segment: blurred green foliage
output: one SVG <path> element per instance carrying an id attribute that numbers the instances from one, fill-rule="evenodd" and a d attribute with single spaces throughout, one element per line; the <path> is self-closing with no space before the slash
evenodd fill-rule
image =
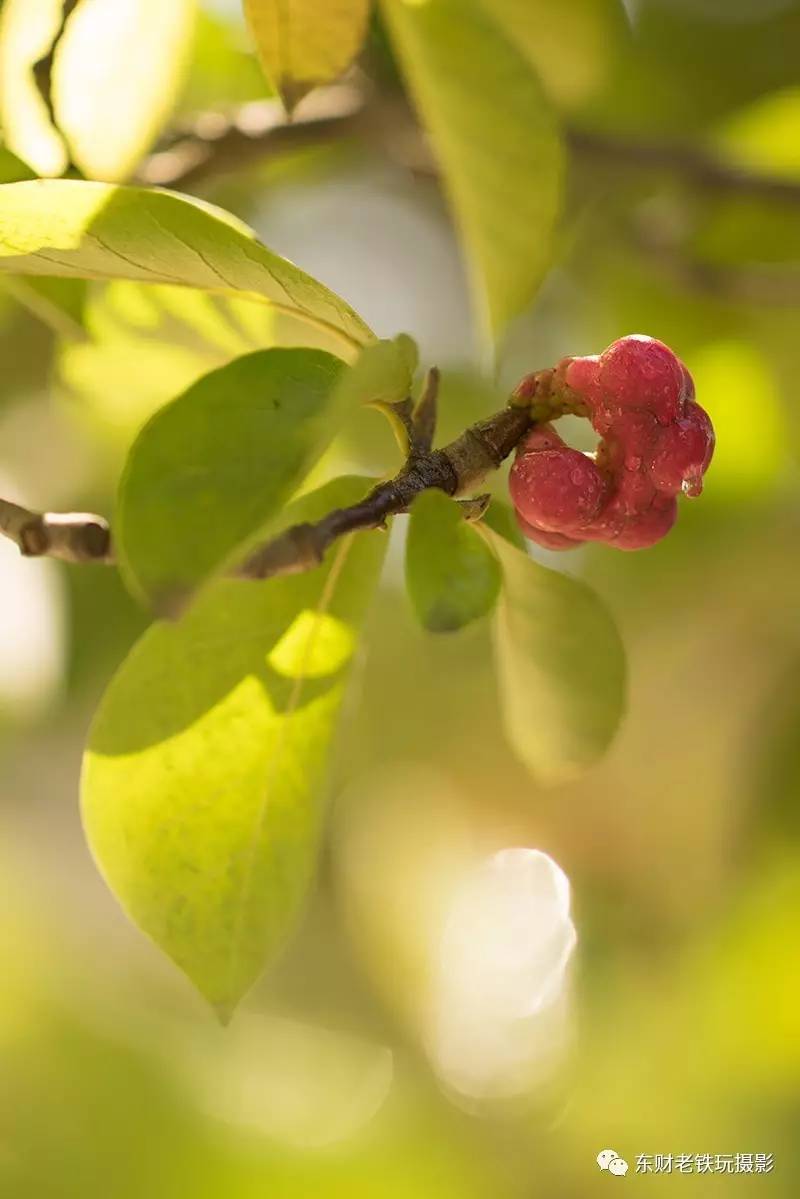
<path id="1" fill-rule="evenodd" d="M 636 1179 L 636 1154 L 770 1152 L 776 1160 L 771 1175 L 707 1178 L 701 1193 L 797 1195 L 800 1179 L 796 1126 L 800 1105 L 800 845 L 797 840 L 800 624 L 797 331 L 800 320 L 798 4 L 795 0 L 633 0 L 628 6 L 565 0 L 547 7 L 548 56 L 541 83 L 567 135 L 568 191 L 550 274 L 533 310 L 521 314 L 498 353 L 496 380 L 488 378 L 468 316 L 452 230 L 436 184 L 404 142 L 408 132 L 347 134 L 349 153 L 293 148 L 280 142 L 200 190 L 255 224 L 267 241 L 347 296 L 383 337 L 407 327 L 445 370 L 440 428 L 443 439 L 495 408 L 508 383 L 566 353 L 591 353 L 632 330 L 663 337 L 687 362 L 718 431 L 718 451 L 701 501 L 683 504 L 676 531 L 651 551 L 627 555 L 596 547 L 546 563 L 590 581 L 617 618 L 630 661 L 630 711 L 610 754 L 584 778 L 543 790 L 513 757 L 500 721 L 488 630 L 481 621 L 443 638 L 421 631 L 403 589 L 398 517 L 334 775 L 335 804 L 320 876 L 297 937 L 251 996 L 239 1040 L 226 1039 L 185 985 L 127 923 L 95 875 L 78 831 L 76 773 L 88 722 L 110 675 L 146 622 L 111 570 L 63 567 L 64 640 L 34 716 L 18 712 L 0 624 L 0 1185 L 2 1199 L 309 1199 L 589 1199 L 611 1185 L 594 1160 L 610 1144 L 632 1163 L 626 1184 L 662 1196 L 689 1184 L 667 1173 Z M 174 289 L 116 283 L 23 292 L 17 280 L 0 294 L 0 470 L 41 507 L 112 509 L 119 456 L 150 411 L 235 353 L 268 343 L 273 329 L 245 323 L 235 301 L 175 303 Z M 574 1046 L 558 1077 L 524 1101 L 485 1108 L 456 1097 L 434 1079 L 424 1039 L 429 943 L 461 862 L 512 844 L 548 851 L 570 876 L 579 944 L 574 982 Z M 227 112 L 268 92 L 233 4 L 204 13 L 176 120 L 183 125 L 208 108 Z M 350 420 L 315 476 L 394 470 L 398 451 L 379 416 L 361 411 Z M 361 66 L 393 103 L 399 82 L 378 19 Z M 4 150 L 0 168 L 6 181 L 31 173 Z M 719 183 L 718 167 L 757 175 L 756 184 Z M 647 151 L 616 155 L 597 142 L 601 134 Z M 519 719 L 535 728 L 541 713 L 521 695 Z M 432 298 L 438 322 L 414 324 Z M 15 601 L 8 585 L 0 589 L 0 615 Z M 503 2 L 509 23 L 526 7 Z M 758 184 L 768 174 L 790 190 Z"/>

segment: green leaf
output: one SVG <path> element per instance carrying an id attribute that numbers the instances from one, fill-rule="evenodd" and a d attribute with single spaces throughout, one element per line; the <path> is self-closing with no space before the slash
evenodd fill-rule
<path id="1" fill-rule="evenodd" d="M 533 65 L 549 97 L 566 110 L 579 107 L 596 95 L 608 78 L 618 43 L 627 31 L 625 11 L 619 0 L 570 0 L 566 3 L 555 3 L 551 0 L 480 0 L 482 5 L 508 37 Z"/>
<path id="2" fill-rule="evenodd" d="M 54 128 L 31 68 L 50 51 L 61 27 L 63 3 L 50 0 L 33 5 L 27 0 L 6 0 L 0 30 L 0 114 L 11 149 L 43 175 L 61 174 L 71 159 L 86 176 L 115 182 L 130 175 L 171 112 L 180 89 L 192 43 L 195 13 L 195 0 L 140 0 L 116 5 L 98 0 L 82 0 L 68 16 L 52 54 L 50 97 L 55 121 Z"/>
<path id="3" fill-rule="evenodd" d="M 85 337 L 62 342 L 57 356 L 57 379 L 63 393 L 87 415 L 106 443 L 109 473 L 115 482 L 119 472 L 118 453 L 129 448 L 131 439 L 153 413 L 214 368 L 259 348 L 299 345 L 341 352 L 341 343 L 323 331 L 239 295 L 224 296 L 181 287 L 147 285 L 122 280 L 105 285 L 91 284 L 83 319 Z M 402 334 L 394 341 L 373 342 L 364 348 L 343 385 L 351 389 L 351 403 L 367 402 L 372 395 L 398 399 L 409 392 L 416 362 L 416 346 Z M 15 279 L 14 286 L 27 285 L 29 281 Z"/>
<path id="4" fill-rule="evenodd" d="M 371 0 L 244 0 L 244 8 L 254 35 L 259 55 L 268 79 L 290 109 L 314 86 L 329 82 L 342 74 L 358 53 L 366 33 Z"/>
<path id="5" fill-rule="evenodd" d="M 525 553 L 527 553 L 525 540 L 515 516 L 511 505 L 497 499 L 493 498 L 482 518 L 483 523 L 496 533 Z"/>
<path id="6" fill-rule="evenodd" d="M 32 179 L 34 175 L 30 168 L 20 159 L 4 146 L 0 145 L 0 184 Z"/>
<path id="7" fill-rule="evenodd" d="M 393 41 L 424 123 L 429 130 L 464 242 L 478 305 L 490 333 L 495 337 L 507 323 L 531 303 L 548 267 L 561 188 L 562 154 L 555 124 L 534 71 L 524 55 L 509 42 L 477 0 L 431 0 L 419 5 L 400 0 L 382 0 Z"/>
<path id="8" fill-rule="evenodd" d="M 263 73 L 249 44 L 249 39 L 242 36 L 242 16 L 236 5 L 230 11 L 217 8 L 212 12 L 204 5 L 198 13 L 188 77 L 180 98 L 178 112 L 187 118 L 196 119 L 198 113 L 208 111 L 230 111 L 232 106 L 263 100 L 266 91 Z"/>
<path id="9" fill-rule="evenodd" d="M 115 535 L 121 566 L 132 587 L 158 610 L 173 611 L 208 576 L 218 571 L 251 541 L 286 503 L 337 430 L 343 406 L 335 391 L 345 368 L 340 360 L 320 350 L 275 348 L 248 354 L 206 375 L 149 420 L 134 443 L 120 482 Z"/>
<path id="10" fill-rule="evenodd" d="M 338 543 L 322 567 L 312 572 L 264 582 L 221 580 L 208 589 L 181 622 L 152 626 L 129 655 L 104 696 L 90 735 L 82 777 L 83 818 L 90 846 L 104 877 L 131 918 L 181 967 L 225 1019 L 283 944 L 296 919 L 311 879 L 322 822 L 321 796 L 328 756 L 358 631 L 377 579 L 386 538 L 365 532 Z M 356 501 L 366 490 L 366 480 L 341 479 L 302 499 L 286 517 L 294 521 L 317 519 L 332 508 Z"/>
<path id="11" fill-rule="evenodd" d="M 401 334 L 394 338 L 377 341 L 366 347 L 343 381 L 343 386 L 354 403 L 369 403 L 377 405 L 395 402 L 409 396 L 418 362 L 418 352 L 416 344 L 409 335 Z"/>
<path id="12" fill-rule="evenodd" d="M 62 341 L 57 351 L 56 376 L 62 392 L 80 407 L 82 415 L 89 414 L 96 429 L 125 450 L 146 419 L 208 371 L 248 352 L 275 344 L 274 314 L 268 306 L 233 295 L 217 295 L 184 287 L 150 285 L 121 280 L 106 284 L 90 283 L 84 314 L 84 338 Z"/>
<path id="13" fill-rule="evenodd" d="M 491 551 L 478 533 L 464 518 L 458 505 L 442 492 L 428 491 L 419 496 L 411 509 L 406 550 L 406 582 L 413 607 L 422 626 L 434 633 L 455 631 L 490 612 L 497 600 L 501 578 L 499 566 Z"/>
<path id="14" fill-rule="evenodd" d="M 597 761 L 609 746 L 622 717 L 625 705 L 626 673 L 624 650 L 612 617 L 594 592 L 581 582 L 540 565 L 488 529 L 485 533 L 495 551 L 503 571 L 503 589 L 495 620 L 495 644 L 501 703 L 506 730 L 516 754 L 540 781 L 551 784 L 569 780 Z"/>
<path id="15" fill-rule="evenodd" d="M 227 295 L 242 293 L 335 338 L 345 356 L 353 357 L 374 335 L 343 300 L 289 262 L 262 246 L 242 223 L 221 209 L 168 192 L 69 180 L 34 180 L 0 186 L 0 270 L 11 273 L 104 279 L 126 279 L 155 284 L 176 284 Z"/>

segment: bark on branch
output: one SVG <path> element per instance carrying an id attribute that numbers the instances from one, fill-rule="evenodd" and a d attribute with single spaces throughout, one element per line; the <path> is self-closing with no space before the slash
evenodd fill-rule
<path id="1" fill-rule="evenodd" d="M 431 449 L 437 375 L 432 371 L 423 398 L 410 419 L 417 432 L 404 466 L 394 478 L 377 484 L 364 499 L 348 507 L 335 509 L 317 522 L 294 525 L 255 550 L 232 572 L 235 577 L 259 580 L 308 570 L 320 565 L 328 548 L 346 533 L 383 527 L 390 516 L 407 511 L 418 494 L 436 488 L 455 498 L 474 491 L 489 474 L 500 466 L 532 423 L 529 409 L 512 405 L 466 429 L 459 437 L 443 448 Z M 23 555 L 56 557 L 66 562 L 111 564 L 114 560 L 111 530 L 102 516 L 83 513 L 37 513 L 0 498 L 0 532 L 16 543 Z M 469 515 L 478 514 L 485 505 L 470 500 L 465 507 Z"/>
<path id="2" fill-rule="evenodd" d="M 213 112 L 199 114 L 194 122 L 174 134 L 170 143 L 145 161 L 138 175 L 143 183 L 190 189 L 222 174 L 259 164 L 271 155 L 289 149 L 357 136 L 378 144 L 384 152 L 422 176 L 439 174 L 432 154 L 405 102 L 375 96 L 357 77 L 317 90 L 306 98 L 290 122 L 278 103 L 268 100 L 249 103 L 226 115 Z M 651 140 L 567 126 L 564 130 L 565 143 L 575 158 L 635 171 L 660 171 L 679 176 L 702 191 L 749 195 L 771 201 L 800 205 L 800 183 L 785 177 L 738 168 L 687 141 Z"/>
<path id="3" fill-rule="evenodd" d="M 39 513 L 0 498 L 0 532 L 16 543 L 22 555 L 29 557 L 49 556 L 69 562 L 83 563 L 90 562 L 110 563 L 113 559 L 109 526 L 103 517 L 88 513 Z"/>

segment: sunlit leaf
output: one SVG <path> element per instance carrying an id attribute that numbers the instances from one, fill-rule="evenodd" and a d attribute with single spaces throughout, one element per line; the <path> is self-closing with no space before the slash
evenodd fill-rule
<path id="1" fill-rule="evenodd" d="M 128 176 L 151 144 L 175 102 L 191 48 L 196 0 L 82 0 L 67 17 L 60 37 L 63 0 L 7 0 L 0 25 L 0 113 L 10 147 L 41 175 L 61 175 L 71 159 L 87 176 L 115 182 Z M 55 127 L 32 68 L 50 52 L 52 56 L 49 94 Z"/>
<path id="2" fill-rule="evenodd" d="M 599 598 L 583 583 L 538 564 L 490 530 L 485 532 L 499 559 L 503 575 L 503 587 L 495 619 L 495 644 L 501 703 L 507 735 L 515 752 L 541 782 L 555 783 L 574 777 L 599 759 L 609 746 L 621 719 L 625 705 L 626 673 L 624 650 L 614 622 Z"/>
<path id="3" fill-rule="evenodd" d="M 366 347 L 342 383 L 356 402 L 391 403 L 402 399 L 409 395 L 418 361 L 418 351 L 414 340 L 406 334 L 400 334 L 396 338 L 377 341 Z"/>
<path id="4" fill-rule="evenodd" d="M 255 535 L 288 499 L 336 432 L 344 408 L 335 391 L 345 367 L 341 360 L 319 350 L 274 348 L 243 356 L 205 376 L 151 418 L 133 444 L 120 484 L 117 510 L 116 539 L 121 565 L 133 587 L 157 608 L 182 602 L 199 583 L 222 566 Z"/>
<path id="5" fill-rule="evenodd" d="M 319 621 L 338 622 L 351 647 L 375 582 L 386 539 L 372 532 L 341 541 L 317 571 L 265 582 L 223 581 L 213 585 L 179 623 L 153 625 L 134 649 L 109 687 L 91 732 L 82 781 L 83 816 L 90 846 L 106 879 L 129 915 L 186 973 L 225 1018 L 286 939 L 310 882 L 322 818 L 321 785 L 349 665 L 327 626 L 328 674 L 314 640 Z M 286 519 L 311 520 L 364 494 L 365 480 L 341 479 L 302 499 Z M 293 669 L 274 669 L 269 657 L 300 619 L 306 644 Z M 313 679 L 304 671 L 307 658 L 314 659 Z"/>
<path id="6" fill-rule="evenodd" d="M 200 9 L 197 19 L 188 77 L 179 102 L 179 111 L 193 117 L 199 112 L 217 110 L 224 112 L 227 106 L 263 99 L 266 89 L 263 74 L 240 25 L 244 21 L 238 6 L 230 13 Z"/>
<path id="7" fill-rule="evenodd" d="M 152 413 L 212 369 L 253 350 L 274 345 L 313 344 L 336 351 L 341 342 L 245 296 L 213 294 L 184 287 L 143 284 L 122 280 L 103 285 L 91 283 L 84 316 L 84 339 L 63 341 L 58 351 L 57 376 L 62 389 L 102 431 L 127 449 L 132 436 Z M 16 279 L 15 284 L 41 281 Z"/>
<path id="8" fill-rule="evenodd" d="M 415 500 L 410 516 L 406 552 L 406 581 L 412 605 L 421 624 L 431 632 L 455 631 L 489 612 L 496 602 L 500 586 L 500 569 L 491 551 L 479 534 L 464 518 L 457 504 L 442 492 L 428 491 Z"/>
<path id="9" fill-rule="evenodd" d="M 179 99 L 178 113 L 192 119 L 199 113 L 218 111 L 223 113 L 233 104 L 245 104 L 253 100 L 263 100 L 265 94 L 264 73 L 259 66 L 243 28 L 243 18 L 240 7 L 236 6 L 229 11 L 208 10 L 201 5 L 197 18 L 188 77 Z"/>
<path id="10" fill-rule="evenodd" d="M 72 160 L 86 176 L 111 182 L 126 179 L 155 139 L 174 106 L 184 76 L 193 35 L 196 0 L 81 0 L 68 20 L 53 56 L 52 95 L 56 123 L 66 140 Z"/>
<path id="11" fill-rule="evenodd" d="M 345 70 L 359 51 L 366 32 L 371 0 L 244 0 L 244 7 L 256 41 L 259 55 L 269 80 L 290 108 L 307 92 L 317 85 L 332 81 Z"/>
<path id="12" fill-rule="evenodd" d="M 108 279 L 126 279 L 159 284 L 178 284 L 224 294 L 245 293 L 337 339 L 342 353 L 351 356 L 373 337 L 367 327 L 343 300 L 289 262 L 265 248 L 243 224 L 222 210 L 166 192 L 70 180 L 37 180 L 5 185 L 0 190 L 0 269 L 9 273 Z"/>
<path id="13" fill-rule="evenodd" d="M 6 0 L 0 7 L 0 122 L 8 148 L 40 175 L 60 175 L 68 166 L 68 154 L 63 139 L 53 125 L 44 99 L 37 84 L 32 67 L 48 55 L 61 24 L 63 9 L 62 0 L 41 0 L 34 4 L 27 0 Z"/>
<path id="14" fill-rule="evenodd" d="M 422 119 L 431 135 L 464 242 L 479 310 L 490 332 L 495 335 L 532 300 L 550 262 L 553 232 L 559 204 L 562 156 L 556 126 L 530 62 L 515 48 L 476 0 L 428 0 L 423 4 L 411 4 L 401 0 L 382 0 L 392 37 Z"/>
<path id="15" fill-rule="evenodd" d="M 128 451 L 132 435 L 158 409 L 212 369 L 253 350 L 276 345 L 313 347 L 341 353 L 341 342 L 332 335 L 243 296 L 214 294 L 180 287 L 146 285 L 117 280 L 107 285 L 91 285 L 84 318 L 85 338 L 63 342 L 58 351 L 57 376 L 63 392 L 110 442 Z M 375 398 L 393 401 L 409 393 L 417 354 L 412 341 L 403 335 L 393 341 L 372 342 L 362 351 L 346 384 L 353 405 Z M 31 281 L 15 280 L 15 285 Z"/>

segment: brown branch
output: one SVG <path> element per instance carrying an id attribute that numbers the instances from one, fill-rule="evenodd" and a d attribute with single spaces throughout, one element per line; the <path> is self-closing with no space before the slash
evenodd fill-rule
<path id="1" fill-rule="evenodd" d="M 649 257 L 657 270 L 675 285 L 708 295 L 727 302 L 756 307 L 789 308 L 796 307 L 800 296 L 800 271 L 794 263 L 741 263 L 734 265 L 712 262 L 695 256 L 688 247 L 652 222 L 641 222 L 627 226 L 626 233 L 634 248 Z"/>
<path id="2" fill-rule="evenodd" d="M 529 409 L 511 405 L 487 419 L 471 426 L 447 446 L 440 449 L 413 449 L 401 471 L 394 478 L 376 485 L 363 500 L 346 508 L 334 509 L 319 521 L 292 526 L 255 551 L 232 574 L 237 578 L 262 579 L 305 571 L 320 565 L 328 548 L 340 537 L 353 531 L 384 528 L 387 517 L 407 511 L 418 494 L 436 488 L 455 498 L 475 489 L 490 472 L 498 468 L 532 424 Z M 110 528 L 102 517 L 81 513 L 60 514 L 38 513 L 0 499 L 0 531 L 16 543 L 25 556 L 49 556 L 75 563 L 95 562 L 108 564 L 114 561 Z M 476 519 L 486 507 L 486 496 L 464 502 L 465 519 Z M 423 401 L 427 410 L 435 401 L 435 373 L 431 372 Z"/>
<path id="3" fill-rule="evenodd" d="M 702 190 L 750 195 L 800 205 L 800 182 L 761 172 L 754 173 L 728 164 L 689 143 L 638 139 L 574 129 L 565 130 L 566 141 L 573 154 L 579 157 L 603 160 L 616 166 L 623 165 L 634 170 L 664 171 L 681 176 Z"/>
<path id="4" fill-rule="evenodd" d="M 75 563 L 97 562 L 110 563 L 113 559 L 109 526 L 103 517 L 87 513 L 38 513 L 0 498 L 0 532 L 17 544 L 23 556 L 32 557 L 48 556 Z"/>
<path id="5" fill-rule="evenodd" d="M 357 530 L 382 528 L 388 517 L 408 510 L 416 496 L 429 489 L 438 489 L 453 497 L 472 490 L 492 471 L 498 468 L 530 426 L 531 418 L 527 408 L 509 407 L 487 420 L 473 425 L 443 449 L 411 454 L 405 466 L 395 478 L 379 484 L 359 503 L 332 512 L 317 522 L 293 526 L 251 555 L 236 572 L 241 577 L 264 578 L 307 570 L 320 564 L 327 550 L 339 537 Z M 480 497 L 476 513 L 485 509 L 486 497 Z M 476 511 L 468 508 L 467 519 L 475 519 Z"/>
<path id="6" fill-rule="evenodd" d="M 290 122 L 276 101 L 264 101 L 244 106 L 226 117 L 216 113 L 203 113 L 165 148 L 145 161 L 138 176 L 142 182 L 192 189 L 224 173 L 255 166 L 286 150 L 356 137 L 380 147 L 381 151 L 416 175 L 438 179 L 438 168 L 430 148 L 405 101 L 367 93 L 359 77 L 308 95 Z M 774 202 L 800 206 L 800 182 L 732 166 L 690 143 L 641 139 L 567 127 L 563 134 L 574 159 L 640 172 L 660 172 L 679 177 L 698 190 L 720 195 L 746 195 Z M 794 270 L 775 270 L 747 265 L 725 268 L 690 259 L 680 245 L 662 246 L 651 235 L 633 236 L 634 245 L 684 287 L 722 295 L 733 301 L 778 306 L 795 304 L 800 294 L 800 275 Z M 396 406 L 392 418 L 399 436 L 410 414 Z"/>
<path id="7" fill-rule="evenodd" d="M 243 105 L 226 114 L 212 111 L 199 113 L 186 127 L 175 131 L 169 141 L 144 161 L 137 174 L 138 181 L 145 184 L 193 189 L 208 179 L 262 164 L 273 155 L 337 141 L 361 131 L 365 118 L 366 92 L 353 83 L 342 82 L 315 91 L 304 100 L 290 120 L 279 100 L 268 99 Z"/>
<path id="8" fill-rule="evenodd" d="M 246 105 L 225 116 L 218 113 L 204 113 L 174 137 L 171 145 L 145 160 L 139 176 L 142 182 L 189 188 L 217 174 L 255 165 L 273 153 L 359 134 L 379 143 L 384 151 L 417 174 L 434 175 L 438 172 L 433 156 L 407 104 L 370 94 L 359 76 L 308 95 L 289 122 L 278 102 L 269 100 Z M 663 171 L 678 175 L 703 190 L 751 195 L 800 205 L 800 182 L 732 166 L 690 143 L 637 138 L 569 127 L 563 131 L 568 148 L 577 159 L 600 160 L 636 171 Z"/>

